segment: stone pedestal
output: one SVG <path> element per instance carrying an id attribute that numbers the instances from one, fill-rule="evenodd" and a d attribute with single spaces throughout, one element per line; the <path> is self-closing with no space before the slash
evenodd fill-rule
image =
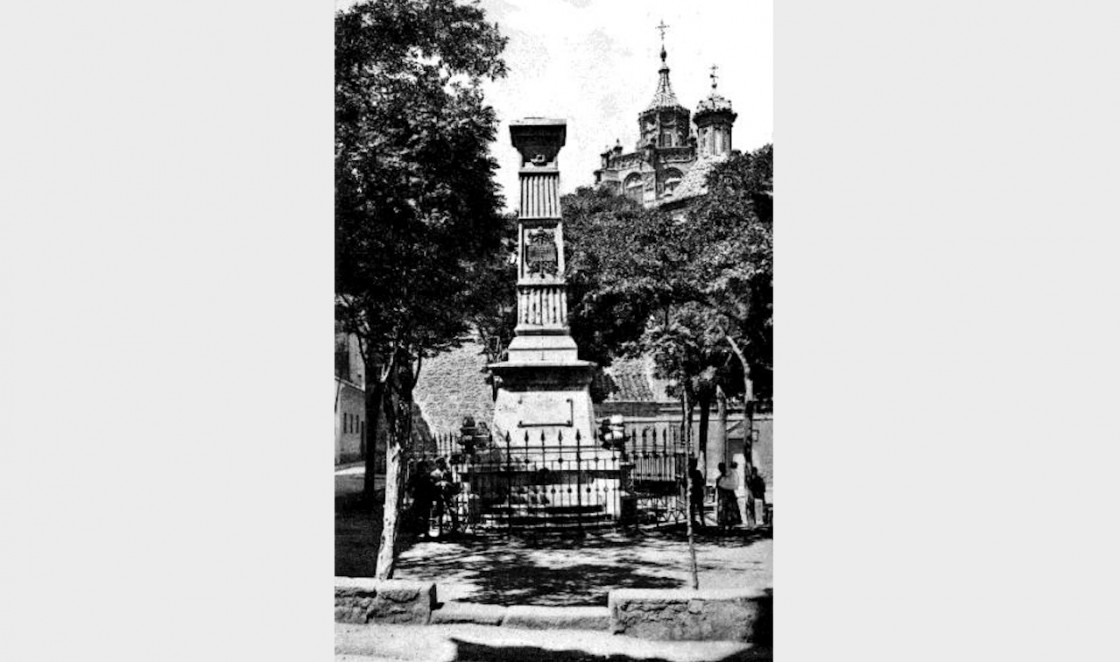
<path id="1" fill-rule="evenodd" d="M 508 362 L 489 365 L 490 371 L 502 380 L 495 403 L 494 424 L 501 435 L 508 433 L 516 443 L 527 433 L 535 443 L 543 433 L 549 447 L 556 445 L 558 435 L 563 435 L 563 446 L 574 448 L 578 434 L 581 450 L 586 448 L 589 455 L 601 450 L 595 441 L 594 413 L 589 388 L 594 364 L 584 361 L 560 362 Z"/>

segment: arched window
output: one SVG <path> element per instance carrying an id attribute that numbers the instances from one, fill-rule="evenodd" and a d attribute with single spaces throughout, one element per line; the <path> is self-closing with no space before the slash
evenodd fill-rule
<path id="1" fill-rule="evenodd" d="M 664 172 L 662 180 L 662 190 L 666 193 L 672 193 L 680 183 L 683 177 L 682 173 L 679 170 L 671 168 Z"/>
<path id="2" fill-rule="evenodd" d="M 624 188 L 624 192 L 626 196 L 640 203 L 642 202 L 644 194 L 644 186 L 642 177 L 639 173 L 634 173 L 625 178 Z"/>

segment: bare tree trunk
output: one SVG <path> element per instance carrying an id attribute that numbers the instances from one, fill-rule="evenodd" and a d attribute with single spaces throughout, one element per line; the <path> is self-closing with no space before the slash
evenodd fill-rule
<path id="1" fill-rule="evenodd" d="M 719 423 L 719 442 L 722 450 L 721 455 L 721 461 L 727 463 L 730 459 L 727 440 L 728 421 L 727 398 L 722 388 L 717 386 L 716 396 L 717 404 L 717 416 Z"/>
<path id="2" fill-rule="evenodd" d="M 376 488 L 375 482 L 377 449 L 377 440 L 381 408 L 386 386 L 384 382 L 375 380 L 372 385 L 367 381 L 364 400 L 365 415 L 367 424 L 365 467 L 363 487 L 363 498 L 368 506 L 374 504 Z"/>
<path id="3" fill-rule="evenodd" d="M 387 442 L 385 500 L 382 528 L 376 566 L 376 579 L 391 579 L 395 568 L 395 549 L 402 478 L 403 474 L 402 449 L 395 439 Z"/>
<path id="4" fill-rule="evenodd" d="M 698 436 L 698 448 L 699 466 L 703 468 L 705 475 L 710 473 L 708 461 L 708 440 L 710 417 L 711 393 L 701 392 L 698 396 L 700 414 Z"/>
<path id="5" fill-rule="evenodd" d="M 391 407 L 386 407 L 387 413 L 391 411 L 390 427 L 393 437 L 387 444 L 385 499 L 381 536 L 376 565 L 376 579 L 391 579 L 395 568 L 396 543 L 402 500 L 405 459 L 412 446 L 411 442 L 413 409 L 413 394 L 421 365 L 418 360 L 414 370 L 406 361 L 400 361 L 394 373 L 397 396 Z"/>
<path id="6" fill-rule="evenodd" d="M 392 385 L 390 381 L 396 362 L 395 351 L 385 366 L 376 365 L 373 352 L 359 337 L 366 374 L 365 393 L 365 410 L 367 425 L 365 469 L 363 484 L 363 497 L 367 505 L 372 508 L 376 501 L 376 487 L 375 482 L 377 437 L 382 408 L 387 394 L 390 390 Z M 388 417 L 386 448 L 392 443 L 392 419 Z M 388 465 L 386 471 L 388 476 Z"/>
<path id="7" fill-rule="evenodd" d="M 744 381 L 744 447 L 746 466 L 745 471 L 753 465 L 753 424 L 754 402 L 750 366 L 741 347 L 730 334 L 724 334 L 728 342 L 743 367 Z"/>
<path id="8" fill-rule="evenodd" d="M 690 570 L 693 590 L 698 590 L 699 586 L 698 579 L 698 569 L 694 539 L 693 523 L 692 482 L 691 469 L 689 459 L 692 453 L 691 434 L 691 409 L 686 388 L 681 387 L 682 408 L 687 414 L 687 419 L 685 433 L 683 438 L 685 451 L 686 465 L 686 476 L 685 485 L 686 489 L 687 529 L 688 546 L 690 558 Z"/>

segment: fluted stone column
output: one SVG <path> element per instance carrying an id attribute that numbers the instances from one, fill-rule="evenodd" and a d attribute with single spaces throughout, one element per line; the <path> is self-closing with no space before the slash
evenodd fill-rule
<path id="1" fill-rule="evenodd" d="M 494 427 L 498 433 L 518 440 L 529 434 L 535 441 L 543 432 L 550 445 L 560 433 L 567 444 L 574 444 L 577 431 L 587 452 L 596 452 L 593 411 L 589 388 L 595 364 L 579 360 L 577 347 L 569 332 L 564 259 L 563 226 L 560 209 L 558 154 L 566 139 L 566 124 L 564 120 L 530 118 L 510 123 L 511 138 L 520 155 L 520 211 L 518 223 L 518 322 L 506 361 L 489 365 L 488 369 L 500 380 L 495 404 Z"/>

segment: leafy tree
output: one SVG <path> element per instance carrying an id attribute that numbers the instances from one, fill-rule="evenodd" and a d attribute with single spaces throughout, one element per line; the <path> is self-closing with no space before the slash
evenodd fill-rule
<path id="1" fill-rule="evenodd" d="M 651 354 L 658 376 L 672 380 L 671 393 L 681 398 L 686 440 L 691 450 L 692 411 L 700 404 L 700 455 L 705 455 L 710 404 L 720 391 L 735 395 L 741 383 L 749 418 L 752 404 L 752 373 L 769 372 L 772 341 L 772 146 L 768 145 L 752 154 L 735 156 L 714 168 L 707 181 L 709 193 L 678 220 L 659 210 L 644 210 L 628 199 L 599 190 L 580 189 L 562 200 L 571 256 L 568 260 L 572 327 L 583 356 L 607 365 L 613 355 Z M 693 562 L 693 583 L 697 583 Z"/>
<path id="2" fill-rule="evenodd" d="M 477 273 L 477 279 L 472 286 L 471 325 L 478 334 L 489 362 L 502 361 L 506 353 L 506 348 L 513 337 L 517 321 L 517 214 L 504 214 L 500 249 L 492 254 L 489 259 L 482 263 Z M 492 396 L 496 397 L 497 383 L 493 375 L 487 374 L 485 378 L 492 388 Z"/>
<path id="3" fill-rule="evenodd" d="M 757 394 L 770 395 L 772 391 L 773 308 L 773 146 L 769 144 L 752 153 L 737 155 L 715 167 L 708 177 L 708 194 L 689 212 L 689 224 L 703 235 L 699 240 L 705 247 L 692 267 L 694 275 L 702 290 L 699 301 L 713 313 L 712 322 L 738 360 L 742 376 L 742 390 L 749 429 Z"/>
<path id="4" fill-rule="evenodd" d="M 673 299 L 681 285 L 676 279 L 682 260 L 687 259 L 688 237 L 668 215 L 652 210 L 645 210 L 631 199 L 600 189 L 582 187 L 562 198 L 565 231 L 568 290 L 570 298 L 569 321 L 582 358 L 610 366 L 613 357 L 641 352 L 635 343 L 642 335 L 650 318 Z"/>
<path id="5" fill-rule="evenodd" d="M 487 150 L 496 133 L 496 116 L 483 99 L 481 83 L 506 75 L 501 55 L 505 40 L 479 7 L 448 0 L 372 0 L 335 13 L 336 316 L 346 330 L 357 335 L 368 377 L 366 409 L 369 430 L 377 430 L 382 414 L 388 430 L 384 522 L 376 572 L 380 579 L 392 576 L 403 466 L 401 457 L 412 439 L 413 391 L 424 359 L 457 344 L 463 336 L 479 297 L 471 290 L 502 244 L 501 200 L 494 179 L 497 164 Z M 367 455 L 366 496 L 373 493 L 373 457 Z"/>

